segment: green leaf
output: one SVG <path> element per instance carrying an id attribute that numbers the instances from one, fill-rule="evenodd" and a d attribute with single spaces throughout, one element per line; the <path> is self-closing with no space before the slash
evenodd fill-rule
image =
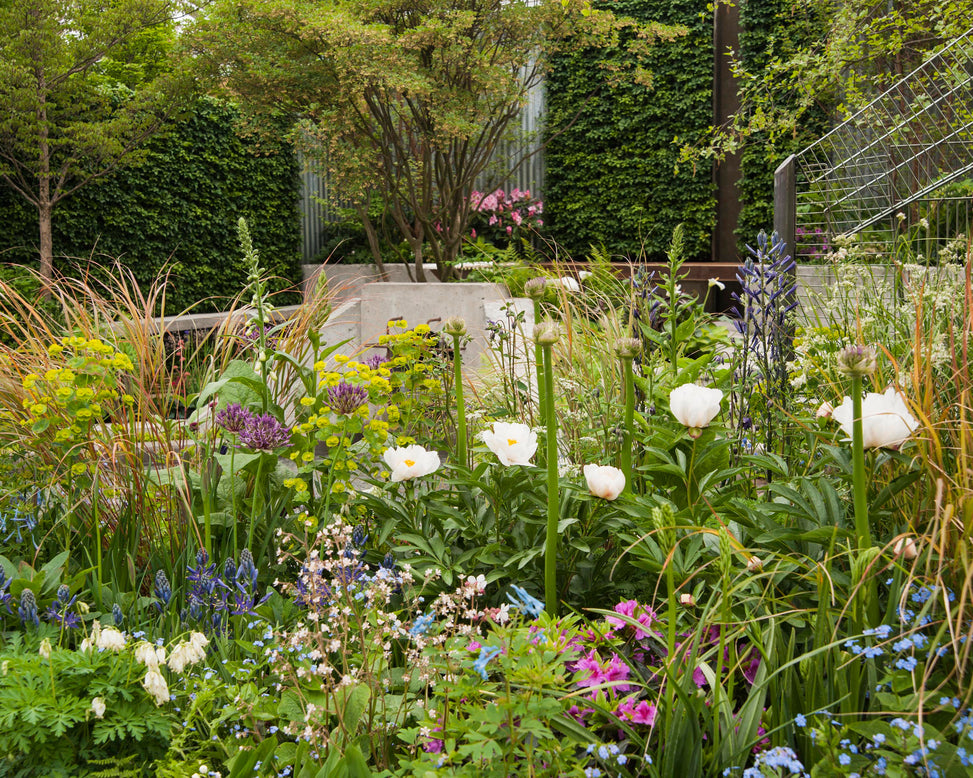
<path id="1" fill-rule="evenodd" d="M 343 727 L 349 737 L 353 736 L 357 728 L 362 715 L 366 709 L 371 695 L 369 687 L 363 684 L 342 687 L 337 690 L 335 697 Z"/>

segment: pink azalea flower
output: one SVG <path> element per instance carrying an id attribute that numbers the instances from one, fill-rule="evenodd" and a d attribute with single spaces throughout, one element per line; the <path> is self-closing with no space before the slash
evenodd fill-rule
<path id="1" fill-rule="evenodd" d="M 583 656 L 576 664 L 575 671 L 586 673 L 577 682 L 578 686 L 585 688 L 628 680 L 630 673 L 629 666 L 614 652 L 607 665 L 602 665 L 594 648 L 588 654 Z M 618 684 L 611 687 L 611 692 L 618 691 L 622 692 L 631 690 L 629 684 Z"/>
<path id="2" fill-rule="evenodd" d="M 636 706 L 630 700 L 626 700 L 619 705 L 616 711 L 616 716 L 621 719 L 625 719 L 637 724 L 644 724 L 653 727 L 657 716 L 657 706 L 645 700 L 641 700 Z"/>
<path id="3" fill-rule="evenodd" d="M 640 627 L 632 627 L 630 623 L 612 616 L 608 616 L 604 619 L 615 629 L 622 630 L 630 628 L 635 630 L 635 639 L 640 640 L 652 634 L 650 627 L 655 619 L 655 612 L 634 600 L 618 603 L 614 608 L 615 612 L 639 622 Z"/>

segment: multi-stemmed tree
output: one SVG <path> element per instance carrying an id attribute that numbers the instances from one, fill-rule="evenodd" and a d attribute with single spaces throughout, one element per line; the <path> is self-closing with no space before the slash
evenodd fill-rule
<path id="1" fill-rule="evenodd" d="M 112 172 L 122 163 L 134 161 L 146 140 L 159 131 L 179 103 L 187 82 L 166 62 L 173 21 L 180 10 L 172 0 L 109 0 L 97 3 L 50 0 L 3 0 L 0 4 L 0 179 L 36 208 L 38 221 L 40 272 L 49 283 L 53 272 L 52 216 L 57 205 L 80 188 Z"/>
<path id="2" fill-rule="evenodd" d="M 423 259 L 432 259 L 446 278 L 468 232 L 470 194 L 497 147 L 514 124 L 530 90 L 541 80 L 550 53 L 560 45 L 619 44 L 622 22 L 580 0 L 333 0 L 325 3 L 302 0 L 229 0 L 215 4 L 196 33 L 197 59 L 208 61 L 215 79 L 254 110 L 293 121 L 295 142 L 325 165 L 337 194 L 357 207 L 379 267 L 378 235 L 367 205 L 376 196 L 411 249 L 417 280 L 424 280 Z M 628 38 L 641 47 L 678 31 L 658 25 L 644 25 Z"/>

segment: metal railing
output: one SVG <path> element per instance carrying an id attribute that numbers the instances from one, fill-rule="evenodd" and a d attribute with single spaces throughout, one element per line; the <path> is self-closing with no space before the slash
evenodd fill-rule
<path id="1" fill-rule="evenodd" d="M 803 151 L 786 159 L 775 176 L 775 228 L 795 251 L 796 258 L 805 261 L 817 259 L 851 236 L 866 251 L 887 252 L 890 245 L 911 245 L 913 255 L 924 253 L 924 259 L 934 259 L 960 232 L 969 237 L 973 185 L 963 180 L 973 177 L 973 28 L 941 49 L 885 92 Z"/>

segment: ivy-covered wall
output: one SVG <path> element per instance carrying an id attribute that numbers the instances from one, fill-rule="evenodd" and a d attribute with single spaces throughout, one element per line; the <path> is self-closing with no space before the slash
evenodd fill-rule
<path id="1" fill-rule="evenodd" d="M 232 107 L 206 98 L 166 135 L 152 140 L 146 160 L 80 190 L 57 205 L 52 222 L 56 268 L 63 273 L 79 259 L 109 264 L 117 258 L 133 272 L 140 284 L 148 285 L 164 266 L 172 269 L 166 312 L 172 314 L 202 300 L 196 311 L 219 309 L 242 290 L 246 280 L 235 227 L 240 216 L 246 218 L 263 267 L 277 278 L 274 289 L 290 288 L 300 280 L 299 176 L 296 156 L 286 143 L 260 143 L 240 137 L 234 130 L 236 114 Z M 37 213 L 12 190 L 0 183 L 0 261 L 37 266 Z M 296 294 L 276 300 L 281 304 L 299 301 Z"/>
<path id="2" fill-rule="evenodd" d="M 622 61 L 626 55 L 620 51 L 587 51 L 562 57 L 556 63 L 546 85 L 549 135 L 546 152 L 545 219 L 555 240 L 576 258 L 584 256 L 590 244 L 603 245 L 612 253 L 652 261 L 662 259 L 676 224 L 684 222 L 688 259 L 708 260 L 715 217 L 711 167 L 676 167 L 680 142 L 687 142 L 712 125 L 713 19 L 703 4 L 689 0 L 615 0 L 604 5 L 617 14 L 689 27 L 689 34 L 670 43 L 660 43 L 653 48 L 648 68 L 654 76 L 652 89 L 630 82 L 614 88 L 606 86 L 601 60 Z M 578 116 L 569 129 L 560 131 Z"/>

